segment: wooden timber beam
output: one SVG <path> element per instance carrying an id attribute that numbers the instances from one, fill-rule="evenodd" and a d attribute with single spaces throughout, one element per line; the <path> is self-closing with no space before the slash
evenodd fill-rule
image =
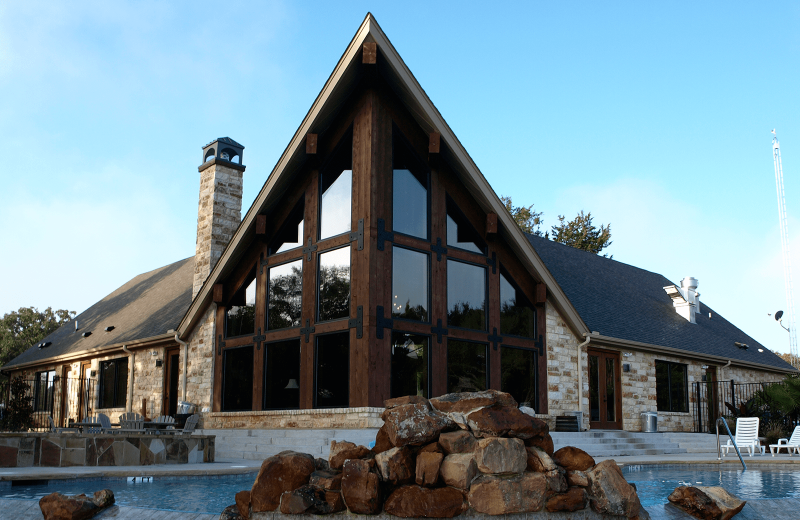
<path id="1" fill-rule="evenodd" d="M 440 153 L 440 142 L 441 136 L 438 132 L 433 132 L 429 134 L 429 153 L 436 154 Z"/>
<path id="2" fill-rule="evenodd" d="M 373 42 L 364 42 L 363 46 L 362 61 L 363 64 L 376 64 L 377 58 L 377 43 Z"/>
<path id="3" fill-rule="evenodd" d="M 318 134 L 308 133 L 306 136 L 306 154 L 311 155 L 315 155 L 317 152 Z"/>
<path id="4" fill-rule="evenodd" d="M 223 299 L 223 284 L 215 284 L 213 287 L 213 295 L 212 299 L 214 303 L 222 303 Z"/>

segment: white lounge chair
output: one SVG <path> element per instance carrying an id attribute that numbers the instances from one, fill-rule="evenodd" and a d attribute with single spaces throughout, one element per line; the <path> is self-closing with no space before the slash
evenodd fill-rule
<path id="1" fill-rule="evenodd" d="M 165 430 L 162 432 L 174 435 L 187 436 L 191 436 L 196 427 L 199 420 L 199 415 L 195 414 L 187 418 L 183 429 L 171 429 Z"/>
<path id="2" fill-rule="evenodd" d="M 753 456 L 754 451 L 758 450 L 763 455 L 765 452 L 765 447 L 760 445 L 758 438 L 759 418 L 755 417 L 749 418 L 737 418 L 736 423 L 736 431 L 734 437 L 734 442 L 741 452 L 745 448 L 747 448 L 749 455 Z M 729 438 L 727 443 L 721 446 L 726 456 L 730 449 L 734 447 Z"/>
<path id="3" fill-rule="evenodd" d="M 777 451 L 779 453 L 781 448 L 786 448 L 789 455 L 791 456 L 793 451 L 794 451 L 800 454 L 800 426 L 796 426 L 790 438 L 789 439 L 783 438 L 779 439 L 777 444 L 773 444 L 769 445 L 771 455 L 774 457 Z"/>
<path id="4" fill-rule="evenodd" d="M 119 417 L 120 427 L 117 431 L 123 433 L 145 433 L 144 426 L 144 417 L 137 413 L 131 412 L 126 412 Z"/>

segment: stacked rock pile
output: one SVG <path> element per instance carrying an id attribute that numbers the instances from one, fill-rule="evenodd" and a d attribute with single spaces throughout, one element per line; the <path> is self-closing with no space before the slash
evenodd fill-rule
<path id="1" fill-rule="evenodd" d="M 400 517 L 450 518 L 471 510 L 477 514 L 500 515 L 518 513 L 574 512 L 589 508 L 604 518 L 649 518 L 641 506 L 635 489 L 625 480 L 617 464 L 612 459 L 596 464 L 592 457 L 578 448 L 566 447 L 554 452 L 547 423 L 520 411 L 510 394 L 489 390 L 483 392 L 450 394 L 429 400 L 415 395 L 385 401 L 384 426 L 378 431 L 375 448 L 370 449 L 347 442 L 332 442 L 329 460 L 314 459 L 311 455 L 287 451 L 265 460 L 251 490 L 237 493 L 235 507 L 228 508 L 222 518 L 260 518 L 264 512 L 280 511 L 285 514 L 329 514 L 347 510 L 351 513 L 373 515 L 383 512 Z"/>

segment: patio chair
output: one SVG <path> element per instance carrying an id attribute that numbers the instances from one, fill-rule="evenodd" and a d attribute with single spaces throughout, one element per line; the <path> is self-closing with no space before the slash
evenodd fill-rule
<path id="1" fill-rule="evenodd" d="M 800 454 L 800 426 L 796 426 L 790 438 L 789 439 L 783 438 L 779 439 L 777 444 L 773 444 L 769 445 L 771 455 L 774 457 L 777 451 L 779 453 L 781 448 L 786 448 L 789 455 L 791 456 L 793 451 L 794 451 Z"/>
<path id="2" fill-rule="evenodd" d="M 765 452 L 765 447 L 761 446 L 758 438 L 759 418 L 755 417 L 749 418 L 737 418 L 736 423 L 736 431 L 734 437 L 734 441 L 740 450 L 747 448 L 749 455 L 753 456 L 754 451 L 758 450 L 763 455 Z M 727 444 L 720 446 L 726 456 L 730 449 L 734 447 L 729 438 Z"/>
<path id="3" fill-rule="evenodd" d="M 199 415 L 195 414 L 187 418 L 183 429 L 178 429 L 166 430 L 163 432 L 175 435 L 190 436 L 195 429 L 199 420 Z"/>
<path id="4" fill-rule="evenodd" d="M 49 423 L 50 428 L 50 432 L 55 433 L 76 433 L 79 431 L 75 428 L 57 428 L 51 415 L 48 414 L 47 416 Z"/>
<path id="5" fill-rule="evenodd" d="M 114 433 L 117 429 L 112 428 L 110 420 L 107 415 L 102 413 L 98 413 L 96 419 L 101 425 L 100 427 L 90 427 L 86 429 L 86 432 L 92 434 L 110 433 Z"/>
<path id="6" fill-rule="evenodd" d="M 137 413 L 131 412 L 126 412 L 121 415 L 119 419 L 120 424 L 120 428 L 116 431 L 124 433 L 145 433 L 144 424 L 144 417 Z"/>

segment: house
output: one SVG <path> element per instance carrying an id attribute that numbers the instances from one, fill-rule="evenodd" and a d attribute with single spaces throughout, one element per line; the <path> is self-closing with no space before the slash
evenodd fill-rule
<path id="1" fill-rule="evenodd" d="M 691 278 L 679 289 L 659 275 L 523 234 L 372 16 L 367 16 L 251 206 L 241 217 L 244 146 L 226 136 L 202 148 L 196 256 L 135 278 L 4 367 L 3 372 L 33 380 L 38 413 L 53 413 L 60 422 L 98 411 L 113 416 L 130 409 L 151 416 L 174 412 L 178 401 L 192 402 L 202 413 L 204 428 L 359 428 L 379 425 L 384 399 L 411 394 L 429 396 L 499 387 L 546 418 L 583 411 L 583 427 L 639 430 L 639 412 L 662 410 L 665 429 L 691 430 L 690 385 L 718 366 L 717 375 L 758 381 L 779 379 L 794 369 L 700 303 Z M 733 343 L 749 344 L 746 352 Z"/>

